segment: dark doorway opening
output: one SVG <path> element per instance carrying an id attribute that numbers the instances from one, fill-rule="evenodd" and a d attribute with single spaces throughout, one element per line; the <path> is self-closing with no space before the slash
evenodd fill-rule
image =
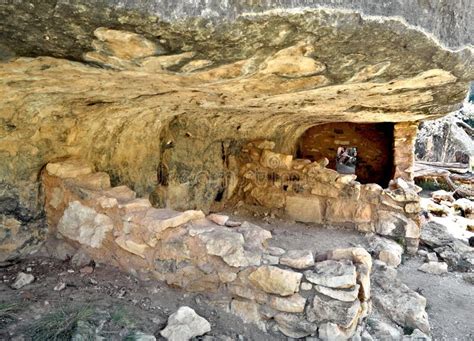
<path id="1" fill-rule="evenodd" d="M 324 157 L 329 160 L 328 168 L 334 169 L 347 174 L 350 168 L 354 168 L 359 182 L 364 183 L 376 183 L 385 188 L 393 176 L 393 133 L 394 127 L 393 123 L 362 124 L 345 122 L 343 123 L 332 123 L 317 125 L 310 128 L 300 137 L 297 147 L 297 157 L 316 161 Z M 338 160 L 342 161 L 338 152 L 343 153 L 342 150 L 348 155 L 343 155 L 346 168 L 338 165 Z"/>

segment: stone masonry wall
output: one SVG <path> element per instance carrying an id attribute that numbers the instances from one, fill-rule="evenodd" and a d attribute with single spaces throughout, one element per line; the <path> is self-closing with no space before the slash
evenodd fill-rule
<path id="1" fill-rule="evenodd" d="M 296 221 L 336 225 L 345 225 L 364 232 L 372 232 L 391 237 L 405 243 L 408 252 L 416 252 L 420 233 L 419 216 L 420 209 L 418 193 L 421 189 L 401 178 L 391 181 L 388 188 L 384 189 L 376 184 L 360 184 L 354 175 L 344 175 L 326 167 L 330 162 L 325 158 L 312 162 L 306 159 L 295 159 L 290 155 L 273 152 L 274 143 L 270 141 L 255 141 L 248 144 L 241 154 L 241 167 L 239 175 L 239 196 L 243 197 L 248 204 L 254 204 L 281 211 Z"/>
<path id="2" fill-rule="evenodd" d="M 414 181 L 413 175 L 415 158 L 414 157 L 414 151 L 418 128 L 418 122 L 402 122 L 395 124 L 394 130 L 394 152 L 395 178 L 400 177 L 410 182 Z"/>
<path id="3" fill-rule="evenodd" d="M 48 164 L 42 176 L 45 193 L 45 206 L 49 227 L 50 238 L 59 238 L 91 256 L 95 261 L 113 265 L 143 279 L 159 280 L 188 291 L 218 292 L 222 294 L 224 308 L 241 317 L 246 323 L 254 323 L 263 330 L 282 333 L 293 338 L 316 336 L 323 340 L 346 339 L 353 337 L 370 310 L 371 302 L 370 289 L 371 255 L 362 248 L 338 249 L 316 257 L 312 250 L 286 250 L 267 246 L 267 240 L 271 238 L 270 232 L 250 223 L 229 221 L 228 217 L 214 214 L 207 217 L 200 211 L 179 212 L 168 209 L 154 209 L 147 199 L 136 198 L 136 194 L 126 186 L 111 187 L 107 173 L 94 173 L 91 167 L 80 161 L 69 161 Z"/>

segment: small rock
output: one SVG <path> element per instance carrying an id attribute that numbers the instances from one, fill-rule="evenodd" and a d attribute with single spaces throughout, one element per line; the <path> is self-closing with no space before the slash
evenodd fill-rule
<path id="1" fill-rule="evenodd" d="M 213 222 L 218 225 L 222 226 L 226 226 L 226 224 L 229 219 L 229 217 L 225 215 L 215 214 L 209 214 L 211 215 L 207 216 L 207 219 Z"/>
<path id="2" fill-rule="evenodd" d="M 32 268 L 31 267 L 27 267 L 26 270 L 26 272 L 32 272 Z"/>
<path id="3" fill-rule="evenodd" d="M 451 202 L 451 203 L 455 201 L 454 196 L 453 198 L 453 193 L 445 191 L 446 190 L 440 190 L 432 192 L 432 198 L 436 203 L 440 203 L 443 201 Z"/>
<path id="4" fill-rule="evenodd" d="M 275 265 L 279 264 L 279 262 L 280 258 L 278 256 L 274 256 L 267 254 L 263 254 L 262 261 L 263 264 L 268 265 Z"/>
<path id="5" fill-rule="evenodd" d="M 32 274 L 27 274 L 23 272 L 19 272 L 17 275 L 15 280 L 11 287 L 17 290 L 33 282 L 35 278 Z"/>
<path id="6" fill-rule="evenodd" d="M 267 250 L 268 253 L 273 256 L 281 256 L 287 252 L 283 249 L 278 247 L 268 247 Z"/>
<path id="7" fill-rule="evenodd" d="M 79 251 L 75 253 L 71 260 L 71 263 L 74 267 L 79 268 L 84 267 L 90 264 L 92 260 L 87 253 L 86 254 L 83 250 L 79 250 Z"/>
<path id="8" fill-rule="evenodd" d="M 297 269 L 304 269 L 312 266 L 315 264 L 314 259 L 313 253 L 308 250 L 290 250 L 285 255 L 280 258 L 280 264 L 285 265 Z"/>
<path id="9" fill-rule="evenodd" d="M 242 225 L 242 223 L 240 222 L 232 221 L 228 220 L 225 224 L 226 227 L 238 227 Z"/>
<path id="10" fill-rule="evenodd" d="M 185 306 L 179 308 L 176 312 L 169 317 L 167 327 L 159 333 L 168 340 L 173 341 L 178 341 L 189 340 L 194 337 L 203 335 L 211 330 L 211 325 L 207 320 L 197 314 L 192 308 Z"/>
<path id="11" fill-rule="evenodd" d="M 302 284 L 301 282 L 301 287 L 300 287 L 302 291 L 307 291 L 311 290 L 313 286 L 312 285 L 312 284 L 307 282 L 303 282 Z"/>
<path id="12" fill-rule="evenodd" d="M 428 251 L 421 249 L 420 248 L 417 252 L 417 254 L 423 257 L 427 255 L 428 253 Z"/>
<path id="13" fill-rule="evenodd" d="M 66 283 L 62 282 L 59 283 L 55 286 L 53 290 L 56 291 L 61 291 L 65 289 L 66 287 Z"/>
<path id="14" fill-rule="evenodd" d="M 428 273 L 440 275 L 439 274 L 447 273 L 448 271 L 448 267 L 447 263 L 443 262 L 430 262 L 423 264 L 418 270 Z"/>
<path id="15" fill-rule="evenodd" d="M 81 268 L 80 271 L 81 274 L 89 274 L 93 273 L 94 269 L 92 266 L 88 266 Z"/>
<path id="16" fill-rule="evenodd" d="M 438 262 L 438 258 L 436 253 L 435 252 L 431 252 L 427 254 L 426 257 L 427 262 Z"/>

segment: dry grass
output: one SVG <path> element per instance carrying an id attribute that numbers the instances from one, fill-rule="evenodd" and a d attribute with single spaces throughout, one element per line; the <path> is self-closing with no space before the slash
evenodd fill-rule
<path id="1" fill-rule="evenodd" d="M 81 306 L 69 309 L 60 309 L 48 314 L 36 321 L 27 328 L 26 333 L 32 340 L 39 341 L 44 341 L 48 340 L 55 341 L 70 340 L 74 333 L 79 321 L 87 321 L 94 315 L 94 309 L 89 306 Z"/>

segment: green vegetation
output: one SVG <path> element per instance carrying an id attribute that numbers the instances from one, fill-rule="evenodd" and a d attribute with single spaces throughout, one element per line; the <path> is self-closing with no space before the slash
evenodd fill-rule
<path id="1" fill-rule="evenodd" d="M 9 324 L 17 320 L 17 314 L 23 307 L 21 304 L 17 303 L 0 303 L 0 329 L 2 329 Z"/>
<path id="2" fill-rule="evenodd" d="M 89 306 L 81 306 L 70 309 L 60 309 L 54 312 L 48 314 L 36 321 L 27 328 L 26 333 L 32 340 L 39 341 L 49 341 L 70 340 L 77 328 L 79 323 L 85 323 L 94 315 L 94 309 Z"/>
<path id="3" fill-rule="evenodd" d="M 451 191 L 446 183 L 441 183 L 433 179 L 434 180 L 424 180 L 416 181 L 416 185 L 420 186 L 423 190 L 428 191 L 434 191 L 442 189 L 447 191 Z"/>

